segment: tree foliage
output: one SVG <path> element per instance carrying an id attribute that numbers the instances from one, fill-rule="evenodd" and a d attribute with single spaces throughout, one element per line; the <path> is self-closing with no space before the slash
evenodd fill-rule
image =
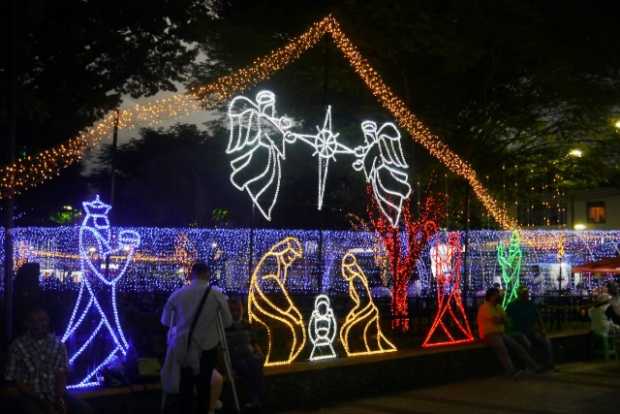
<path id="1" fill-rule="evenodd" d="M 193 72 L 197 83 L 205 82 L 219 74 L 243 65 L 301 31 L 313 21 L 332 11 L 365 55 L 396 91 L 429 126 L 476 169 L 496 194 L 508 205 L 534 192 L 544 199 L 554 185 L 561 194 L 571 189 L 618 184 L 620 145 L 613 123 L 620 115 L 620 57 L 614 47 L 620 31 L 616 23 L 619 7 L 615 4 L 572 0 L 558 4 L 525 0 L 428 2 L 424 1 L 392 2 L 350 0 L 338 3 L 269 1 L 265 2 L 230 1 L 222 13 L 223 18 L 203 43 L 203 48 L 213 58 L 210 65 L 199 64 Z M 327 101 L 333 104 L 339 126 L 352 130 L 360 115 L 377 117 L 386 116 L 344 61 L 325 43 L 261 86 L 277 89 L 288 108 L 298 112 L 314 112 Z M 451 214 L 456 224 L 464 225 L 463 211 L 469 198 L 463 182 L 448 174 L 447 180 L 436 179 L 438 187 L 450 188 Z M 420 150 L 410 146 L 408 150 L 418 181 L 425 182 L 432 176 L 441 177 L 445 171 Z M 586 155 L 578 160 L 566 156 L 570 148 L 581 148 Z M 476 225 L 483 220 L 476 204 L 472 208 Z"/>
<path id="2" fill-rule="evenodd" d="M 615 49 L 620 30 L 616 22 L 620 7 L 617 3 L 570 0 L 559 3 L 530 0 L 385 2 L 376 0 L 312 1 L 255 0 L 199 1 L 136 1 L 112 6 L 100 1 L 51 3 L 35 0 L 20 3 L 19 91 L 20 107 L 20 147 L 30 153 L 65 139 L 118 104 L 121 94 L 144 96 L 175 88 L 175 82 L 196 86 L 247 64 L 281 44 L 327 13 L 333 13 L 363 54 L 424 122 L 477 170 L 480 176 L 505 206 L 537 206 L 554 191 L 561 195 L 573 189 L 620 185 L 620 135 L 613 125 L 620 116 L 620 56 Z M 126 202 L 170 203 L 171 196 L 185 212 L 166 219 L 170 205 L 151 217 L 154 223 L 208 223 L 212 208 L 230 209 L 231 221 L 248 221 L 248 198 L 228 187 L 229 166 L 222 152 L 228 135 L 223 123 L 209 132 L 182 126 L 170 131 L 144 131 L 142 145 L 138 140 L 120 150 L 119 157 L 133 157 L 123 172 L 135 182 L 160 183 L 160 196 L 154 183 L 147 194 L 138 187 L 124 195 Z M 370 117 L 382 122 L 390 118 L 327 39 L 268 81 L 245 93 L 251 96 L 260 88 L 270 88 L 278 94 L 278 107 L 310 130 L 322 120 L 326 104 L 333 105 L 334 125 L 350 145 L 360 141 L 359 122 Z M 289 152 L 277 215 L 282 221 L 270 225 L 333 225 L 348 212 L 365 212 L 364 184 L 344 158 L 331 166 L 326 206 L 334 210 L 315 213 L 316 160 L 298 151 Z M 434 186 L 428 190 L 448 192 L 448 226 L 465 226 L 468 209 L 472 227 L 491 224 L 461 179 L 455 177 L 405 137 L 405 152 L 411 163 L 414 208 L 428 182 Z M 582 159 L 566 156 L 572 147 L 584 151 Z M 192 175 L 199 174 L 206 195 L 200 193 Z M 208 163 L 198 155 L 217 153 Z M 205 201 L 224 193 L 226 198 L 216 202 Z M 207 202 L 200 213 L 196 206 Z M 209 184 L 220 190 L 213 194 Z"/>
<path id="3" fill-rule="evenodd" d="M 197 51 L 193 43 L 200 39 L 214 13 L 211 3 L 198 0 L 180 0 L 172 2 L 165 0 L 114 2 L 95 0 L 84 1 L 74 0 L 55 2 L 40 0 L 17 1 L 17 42 L 16 46 L 18 127 L 17 145 L 21 155 L 34 153 L 70 138 L 81 129 L 102 117 L 108 111 L 119 105 L 122 95 L 129 94 L 135 97 L 152 95 L 161 90 L 175 90 L 175 82 L 185 82 L 189 63 L 194 61 Z M 8 19 L 8 2 L 2 2 L 1 12 Z M 1 60 L 0 71 L 6 75 L 6 60 Z M 3 82 L 0 94 L 5 95 L 7 84 Z M 6 161 L 6 155 L 3 151 L 0 162 Z"/>

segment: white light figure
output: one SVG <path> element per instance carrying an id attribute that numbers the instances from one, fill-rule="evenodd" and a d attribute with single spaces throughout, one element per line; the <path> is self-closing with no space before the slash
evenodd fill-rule
<path id="1" fill-rule="evenodd" d="M 232 172 L 230 176 L 231 183 L 239 190 L 247 192 L 256 206 L 267 220 L 271 220 L 271 212 L 276 202 L 279 191 L 281 176 L 281 160 L 285 159 L 285 133 L 290 126 L 290 120 L 284 117 L 280 118 L 275 118 L 275 95 L 268 91 L 260 91 L 256 97 L 256 103 L 243 96 L 237 96 L 231 102 L 228 109 L 228 116 L 230 120 L 230 135 L 226 153 L 238 155 L 231 162 Z"/>
<path id="2" fill-rule="evenodd" d="M 125 273 L 136 249 L 140 243 L 140 235 L 134 231 L 121 231 L 118 236 L 118 244 L 112 247 L 112 238 L 108 213 L 112 206 L 103 203 L 97 195 L 94 201 L 82 203 L 86 214 L 79 230 L 79 245 L 81 269 L 82 276 L 78 296 L 61 342 L 69 344 L 69 363 L 78 381 L 67 388 L 77 388 L 96 385 L 99 372 L 116 359 L 127 354 L 129 346 L 120 324 L 116 299 L 116 285 Z M 96 355 L 102 355 L 94 362 L 92 356 L 93 350 Z"/>
<path id="3" fill-rule="evenodd" d="M 229 103 L 228 114 L 230 122 L 230 136 L 226 153 L 235 157 L 231 162 L 232 172 L 230 178 L 232 183 L 238 190 L 247 192 L 258 209 L 267 220 L 271 220 L 271 213 L 277 201 L 281 180 L 281 162 L 286 159 L 286 145 L 301 142 L 311 147 L 318 164 L 318 186 L 317 209 L 322 210 L 330 161 L 336 161 L 336 155 L 341 154 L 351 155 L 357 158 L 352 167 L 357 171 L 363 171 L 367 182 L 372 185 L 374 195 L 383 213 L 393 226 L 398 226 L 403 202 L 411 195 L 411 188 L 408 183 L 407 164 L 404 159 L 400 142 L 401 136 L 393 123 L 385 123 L 378 129 L 374 121 L 364 121 L 361 128 L 365 138 L 365 145 L 350 148 L 338 141 L 339 134 L 333 132 L 331 106 L 327 107 L 325 118 L 322 126 L 316 126 L 317 134 L 304 134 L 291 131 L 292 121 L 286 117 L 277 117 L 275 107 L 276 98 L 274 93 L 269 91 L 259 91 L 255 102 L 245 96 L 237 96 Z"/>
<path id="4" fill-rule="evenodd" d="M 353 162 L 353 168 L 358 171 L 363 171 L 367 182 L 371 184 L 374 196 L 383 214 L 390 222 L 394 228 L 398 225 L 404 201 L 411 195 L 411 188 L 408 183 L 407 164 L 405 160 L 401 144 L 401 134 L 393 123 L 384 123 L 379 129 L 374 121 L 364 121 L 361 125 L 366 144 L 355 149 L 356 155 L 361 158 Z"/>
<path id="5" fill-rule="evenodd" d="M 315 299 L 314 309 L 311 315 L 308 326 L 308 334 L 313 347 L 309 360 L 314 361 L 326 359 L 335 358 L 336 354 L 333 346 L 333 342 L 336 336 L 337 330 L 337 323 L 331 305 L 329 298 L 325 295 L 318 295 Z"/>

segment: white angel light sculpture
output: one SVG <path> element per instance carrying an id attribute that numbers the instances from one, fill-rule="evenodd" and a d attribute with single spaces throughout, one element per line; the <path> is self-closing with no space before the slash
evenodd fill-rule
<path id="1" fill-rule="evenodd" d="M 401 142 L 401 134 L 393 123 L 384 123 L 379 129 L 374 121 L 364 121 L 361 125 L 366 144 L 355 148 L 356 155 L 360 158 L 353 163 L 353 168 L 358 171 L 363 171 L 367 182 L 371 184 L 375 198 L 382 212 L 395 228 L 398 224 L 404 201 L 411 195 L 411 188 L 408 182 L 407 164 L 404 158 Z"/>
<path id="2" fill-rule="evenodd" d="M 404 159 L 400 142 L 401 136 L 393 123 L 385 123 L 379 129 L 374 121 L 366 121 L 362 123 L 362 131 L 365 137 L 365 145 L 352 148 L 338 141 L 339 133 L 333 133 L 331 106 L 327 107 L 325 118 L 322 126 L 316 125 L 316 134 L 305 134 L 291 131 L 292 122 L 288 117 L 276 117 L 275 104 L 276 98 L 274 93 L 269 91 L 259 91 L 254 102 L 245 96 L 237 96 L 231 102 L 228 109 L 228 115 L 230 122 L 230 136 L 226 153 L 235 157 L 231 161 L 232 172 L 230 178 L 231 182 L 238 190 L 247 192 L 254 204 L 267 220 L 271 220 L 272 209 L 276 204 L 280 186 L 282 161 L 286 159 L 286 145 L 301 142 L 311 147 L 318 164 L 318 188 L 317 209 L 322 209 L 330 161 L 336 161 L 336 155 L 351 155 L 357 157 L 352 167 L 357 171 L 363 171 L 367 182 L 372 185 L 374 195 L 383 213 L 394 227 L 398 225 L 403 202 L 411 195 L 411 188 L 408 183 L 407 164 Z"/>
<path id="3" fill-rule="evenodd" d="M 226 153 L 237 156 L 231 162 L 232 172 L 230 176 L 231 183 L 239 190 L 247 192 L 256 206 L 266 219 L 271 220 L 271 212 L 276 202 L 279 191 L 281 176 L 281 162 L 285 157 L 285 133 L 290 126 L 290 120 L 284 117 L 280 118 L 275 118 L 275 95 L 268 91 L 260 91 L 256 97 L 256 103 L 243 96 L 237 96 L 231 101 L 228 111 L 228 115 L 230 122 L 230 136 Z"/>
<path id="4" fill-rule="evenodd" d="M 315 299 L 314 309 L 311 315 L 308 325 L 308 335 L 313 346 L 309 360 L 313 361 L 325 359 L 336 358 L 336 353 L 333 344 L 337 331 L 337 324 L 331 304 L 328 296 L 322 294 L 317 296 Z"/>
<path id="5" fill-rule="evenodd" d="M 94 201 L 82 203 L 86 214 L 79 230 L 79 247 L 82 278 L 77 298 L 68 325 L 62 338 L 62 343 L 67 343 L 69 350 L 69 361 L 72 373 L 78 380 L 68 388 L 77 388 L 97 385 L 99 373 L 117 358 L 127 354 L 129 346 L 120 323 L 116 298 L 116 285 L 125 273 L 140 242 L 140 235 L 134 231 L 121 231 L 118 236 L 118 244 L 113 247 L 110 223 L 107 215 L 112 206 L 103 203 L 98 195 Z"/>

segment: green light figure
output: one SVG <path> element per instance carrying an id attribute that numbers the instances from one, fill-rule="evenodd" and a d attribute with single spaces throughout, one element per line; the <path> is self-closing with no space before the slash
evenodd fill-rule
<path id="1" fill-rule="evenodd" d="M 511 237 L 507 254 L 504 243 L 500 241 L 497 248 L 497 253 L 498 261 L 502 274 L 502 280 L 505 288 L 505 292 L 502 303 L 502 307 L 506 309 L 508 305 L 516 299 L 518 295 L 518 291 L 520 284 L 520 274 L 522 257 L 522 253 L 520 243 L 520 239 L 518 231 L 514 230 Z"/>

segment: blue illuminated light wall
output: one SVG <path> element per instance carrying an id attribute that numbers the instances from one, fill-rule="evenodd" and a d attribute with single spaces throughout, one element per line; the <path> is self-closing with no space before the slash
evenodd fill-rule
<path id="1" fill-rule="evenodd" d="M 378 296 L 389 295 L 390 281 L 381 276 L 383 271 L 375 253 L 382 250 L 374 234 L 366 232 L 338 231 L 254 230 L 254 243 L 250 243 L 251 230 L 245 229 L 145 228 L 111 228 L 111 244 L 116 245 L 121 231 L 134 231 L 139 235 L 140 245 L 136 250 L 131 264 L 116 285 L 119 292 L 170 292 L 182 285 L 186 276 L 187 265 L 197 259 L 208 261 L 211 267 L 214 283 L 229 293 L 247 293 L 250 269 L 273 244 L 287 236 L 297 237 L 302 243 L 305 257 L 294 264 L 287 283 L 291 293 L 314 295 L 321 293 L 332 295 L 346 295 L 347 285 L 339 273 L 340 261 L 347 250 L 354 249 L 359 262 L 365 268 L 373 293 Z M 620 231 L 552 231 L 535 230 L 522 232 L 523 263 L 521 280 L 537 294 L 542 294 L 560 287 L 571 291 L 582 287 L 582 275 L 570 276 L 570 266 L 620 254 Z M 20 263 L 27 261 L 40 262 L 43 288 L 53 290 L 75 290 L 77 294 L 83 274 L 80 264 L 79 243 L 79 226 L 46 228 L 32 227 L 15 229 L 15 262 Z M 462 244 L 468 246 L 463 277 L 464 291 L 479 291 L 501 281 L 496 254 L 497 242 L 510 240 L 510 232 L 479 230 L 461 234 Z M 412 295 L 433 296 L 429 252 L 431 240 L 424 249 L 416 269 L 420 279 L 409 288 Z M 558 255 L 559 242 L 563 244 L 565 253 L 560 262 Z M 563 280 L 559 287 L 560 267 Z M 0 258 L 5 254 L 0 249 Z"/>

